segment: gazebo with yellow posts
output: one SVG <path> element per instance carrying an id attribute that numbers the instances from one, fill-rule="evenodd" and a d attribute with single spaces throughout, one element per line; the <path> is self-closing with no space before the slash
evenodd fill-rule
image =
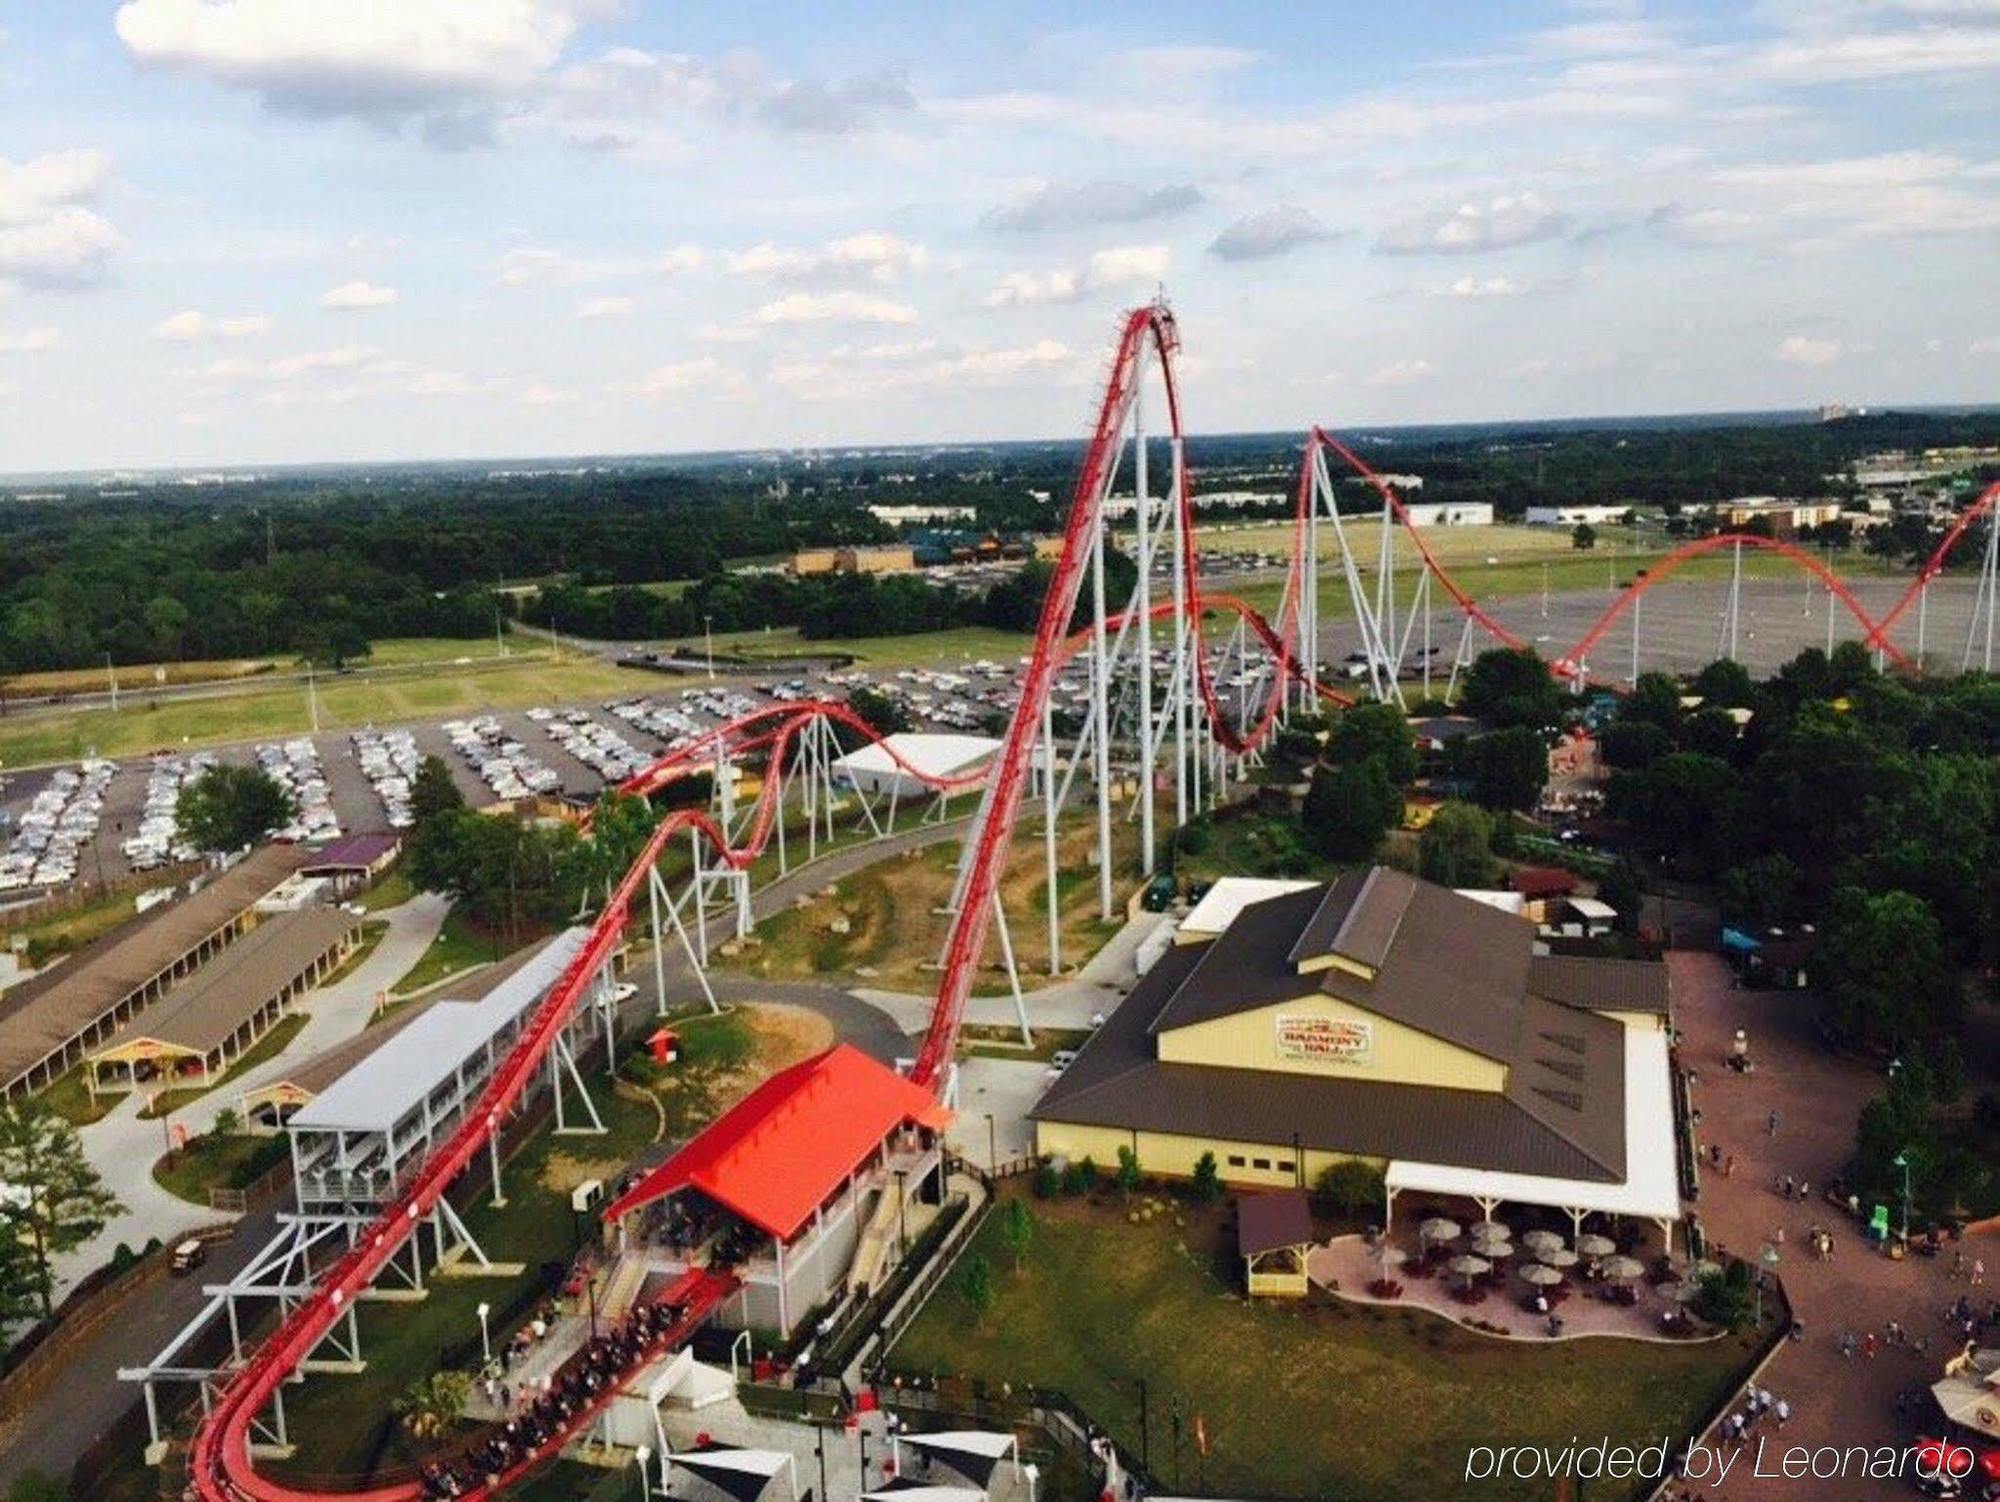
<path id="1" fill-rule="evenodd" d="M 1298 1190 L 1241 1196 L 1237 1202 L 1239 1252 L 1244 1261 L 1247 1292 L 1253 1297 L 1303 1298 L 1307 1292 L 1306 1258 L 1314 1239 L 1306 1194 Z"/>

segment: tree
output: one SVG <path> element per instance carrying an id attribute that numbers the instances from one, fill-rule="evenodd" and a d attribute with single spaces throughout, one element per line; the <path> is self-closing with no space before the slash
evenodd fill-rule
<path id="1" fill-rule="evenodd" d="M 7 1502 L 69 1502 L 70 1494 L 68 1487 L 59 1479 L 37 1468 L 30 1468 L 18 1474 L 7 1492 Z"/>
<path id="2" fill-rule="evenodd" d="M 1214 1152 L 1205 1150 L 1196 1161 L 1192 1173 L 1190 1185 L 1192 1196 L 1200 1203 L 1214 1203 L 1223 1194 L 1217 1161 Z"/>
<path id="3" fill-rule="evenodd" d="M 1492 851 L 1492 819 L 1482 808 L 1453 800 L 1438 808 L 1419 836 L 1419 873 L 1423 880 L 1450 887 L 1486 887 L 1493 881 L 1496 864 Z"/>
<path id="4" fill-rule="evenodd" d="M 1902 891 L 1872 893 L 1855 885 L 1840 885 L 1831 893 L 1817 955 L 1828 1026 L 1842 1038 L 1897 1048 L 1958 1023 L 1962 1006 L 1956 978 L 1946 963 L 1939 922 L 1919 898 Z"/>
<path id="5" fill-rule="evenodd" d="M 1033 1217 L 1025 1201 L 1015 1198 L 1008 1201 L 1002 1216 L 1002 1236 L 1013 1255 L 1017 1274 L 1023 1270 L 1034 1240 L 1035 1228 Z"/>
<path id="6" fill-rule="evenodd" d="M 0 1229 L 0 1333 L 10 1332 L 41 1317 L 44 1311 L 43 1286 L 32 1246 L 6 1227 Z"/>
<path id="7" fill-rule="evenodd" d="M 1480 805 L 1493 810 L 1530 810 L 1539 800 L 1548 778 L 1548 753 L 1540 732 L 1523 725 L 1461 739 L 1453 744 L 1456 765 L 1471 780 L 1473 797 Z"/>
<path id="8" fill-rule="evenodd" d="M 1795 863 L 1783 853 L 1769 853 L 1723 871 L 1717 881 L 1720 908 L 1725 919 L 1759 930 L 1789 923 L 1802 877 Z"/>
<path id="9" fill-rule="evenodd" d="M 1564 692 L 1541 657 L 1531 647 L 1515 649 L 1495 648 L 1479 654 L 1468 671 L 1462 701 L 1464 711 L 1497 727 L 1524 726 L 1539 730 L 1553 730 L 1568 717 Z"/>
<path id="10" fill-rule="evenodd" d="M 973 1313 L 978 1324 L 983 1327 L 997 1301 L 997 1290 L 990 1261 L 982 1254 L 973 1252 L 967 1259 L 958 1280 L 958 1290 L 961 1297 Z"/>
<path id="11" fill-rule="evenodd" d="M 20 1237 L 33 1249 L 32 1265 L 27 1269 L 28 1289 L 38 1300 L 44 1318 L 53 1313 L 53 1276 L 51 1258 L 79 1247 L 97 1235 L 124 1207 L 87 1160 L 75 1128 L 36 1101 L 9 1101 L 0 1106 L 0 1182 L 9 1185 L 15 1196 L 0 1204 L 0 1236 Z"/>
<path id="12" fill-rule="evenodd" d="M 443 759 L 435 755 L 425 755 L 420 762 L 410 787 L 410 812 L 414 824 L 419 825 L 441 814 L 454 812 L 465 807 L 465 800 Z"/>
<path id="13" fill-rule="evenodd" d="M 1752 1266 L 1741 1259 L 1731 1259 L 1722 1269 L 1707 1271 L 1698 1276 L 1696 1295 L 1692 1306 L 1696 1314 L 1707 1322 L 1732 1332 L 1739 1330 L 1749 1323 L 1755 1311 L 1755 1297 Z"/>
<path id="14" fill-rule="evenodd" d="M 180 835 L 199 850 L 232 851 L 253 844 L 288 824 L 297 814 L 294 799 L 276 780 L 259 768 L 219 764 L 204 772 L 183 790 L 176 815 Z"/>
<path id="15" fill-rule="evenodd" d="M 901 701 L 870 685 L 858 685 L 849 691 L 847 702 L 850 709 L 873 728 L 878 735 L 885 736 L 910 730 L 912 725 L 908 709 Z"/>
<path id="16" fill-rule="evenodd" d="M 1127 1198 L 1141 1186 L 1141 1172 L 1138 1156 L 1130 1146 L 1119 1146 L 1118 1151 L 1118 1166 L 1116 1174 L 1116 1183 L 1122 1195 Z"/>
<path id="17" fill-rule="evenodd" d="M 1589 550 L 1594 548 L 1598 535 L 1595 528 L 1587 523 L 1577 523 L 1571 534 L 1572 547 L 1577 550 Z"/>
<path id="18" fill-rule="evenodd" d="M 1319 1175 L 1315 1186 L 1319 1195 L 1338 1211 L 1345 1214 L 1357 1213 L 1384 1204 L 1386 1191 L 1383 1172 L 1367 1162 L 1355 1159 L 1345 1159 L 1327 1166 Z"/>
<path id="19" fill-rule="evenodd" d="M 393 1408 L 406 1430 L 416 1439 L 429 1439 L 443 1435 L 459 1422 L 471 1392 L 472 1380 L 469 1374 L 453 1370 L 442 1370 L 417 1379 L 393 1403 Z"/>
<path id="20" fill-rule="evenodd" d="M 1402 711 L 1395 705 L 1382 702 L 1366 702 L 1345 710 L 1333 727 L 1327 755 L 1335 764 L 1351 764 L 1372 758 L 1379 761 L 1390 781 L 1399 789 L 1406 789 L 1415 779 L 1419 769 L 1419 759 L 1412 731 Z"/>
<path id="21" fill-rule="evenodd" d="M 1727 864 L 1735 848 L 1736 823 L 1732 816 L 1738 802 L 1738 775 L 1727 762 L 1697 752 L 1672 752 L 1642 771 L 1619 773 L 1607 792 L 1607 810 L 1628 823 L 1637 842 L 1644 848 L 1699 876 Z"/>
<path id="22" fill-rule="evenodd" d="M 1370 759 L 1359 763 L 1335 766 L 1322 765 L 1316 769 L 1301 813 L 1307 832 L 1324 854 L 1337 860 L 1357 861 L 1371 858 L 1387 831 L 1401 822 L 1404 799 L 1376 759 Z"/>
<path id="23" fill-rule="evenodd" d="M 1747 668 L 1740 662 L 1726 658 L 1713 660 L 1697 673 L 1690 683 L 1689 692 L 1703 700 L 1705 705 L 1723 708 L 1754 707 L 1758 699 L 1757 687 Z"/>

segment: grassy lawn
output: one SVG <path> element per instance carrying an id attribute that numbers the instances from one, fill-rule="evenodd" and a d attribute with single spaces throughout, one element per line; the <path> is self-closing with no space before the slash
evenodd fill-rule
<path id="1" fill-rule="evenodd" d="M 321 729 L 336 730 L 367 724 L 394 724 L 527 706 L 658 691 L 659 677 L 583 658 L 517 655 L 503 662 L 493 660 L 488 646 L 486 660 L 449 671 L 369 678 L 365 673 L 320 679 L 317 690 Z M 75 759 L 89 750 L 115 757 L 138 755 L 159 746 L 194 747 L 305 733 L 313 724 L 305 685 L 283 684 L 198 699 L 124 708 L 115 713 L 106 708 L 17 715 L 0 727 L 0 763 L 15 767 Z M 460 655 L 477 644 L 457 643 Z"/>
<path id="2" fill-rule="evenodd" d="M 1016 1061 L 1048 1062 L 1057 1051 L 1079 1049 L 1091 1035 L 1088 1029 L 1035 1028 L 1033 1046 L 1023 1046 L 1017 1028 L 985 1025 L 963 1025 L 960 1031 L 964 1053 L 971 1056 Z"/>
<path id="3" fill-rule="evenodd" d="M 399 906 L 412 899 L 416 894 L 415 888 L 407 875 L 399 868 L 392 868 L 389 872 L 368 889 L 356 901 L 364 910 L 371 913 L 384 911 Z"/>
<path id="4" fill-rule="evenodd" d="M 212 1189 L 245 1189 L 287 1157 L 289 1140 L 282 1134 L 267 1136 L 210 1133 L 191 1139 L 187 1146 L 156 1161 L 152 1176 L 159 1185 L 184 1200 L 206 1207 Z"/>
<path id="5" fill-rule="evenodd" d="M 321 987 L 330 986 L 344 980 L 366 961 L 388 932 L 390 924 L 382 920 L 365 920 L 360 927 L 359 940 L 348 958 L 322 980 Z"/>
<path id="6" fill-rule="evenodd" d="M 121 1093 L 107 1093 L 93 1096 L 86 1085 L 83 1069 L 79 1066 L 62 1075 L 34 1098 L 50 1110 L 75 1126 L 85 1126 L 102 1119 L 126 1097 Z"/>
<path id="7" fill-rule="evenodd" d="M 392 996 L 405 997 L 416 994 L 452 975 L 495 961 L 517 945 L 504 945 L 499 938 L 475 925 L 459 911 L 455 909 L 448 913 L 438 936 L 414 966 L 390 988 Z"/>
<path id="8" fill-rule="evenodd" d="M 241 1055 L 225 1073 L 206 1086 L 183 1087 L 161 1092 L 152 1106 L 139 1112 L 142 1119 L 158 1119 L 217 1089 L 225 1086 L 279 1055 L 311 1020 L 304 1013 L 294 1013 L 282 1019 L 252 1047 Z"/>
<path id="9" fill-rule="evenodd" d="M 955 839 L 893 856 L 841 879 L 832 898 L 815 894 L 806 905 L 773 914 L 757 925 L 756 942 L 730 963 L 754 975 L 799 980 L 831 974 L 852 977 L 889 989 L 924 990 L 936 984 L 934 967 L 946 933 L 947 918 L 936 910 L 949 901 L 960 853 Z M 1115 895 L 1120 905 L 1120 919 L 1102 922 L 1091 852 L 1095 839 L 1094 819 L 1076 815 L 1059 830 L 1057 883 L 1065 968 L 1079 966 L 1122 926 L 1122 904 L 1136 884 L 1137 831 L 1121 818 L 1114 823 Z M 1043 848 L 1038 821 L 1030 819 L 1015 842 L 1001 886 L 1018 965 L 1025 973 L 1047 967 Z M 1006 989 L 996 943 L 977 988 L 988 995 Z"/>
<path id="10" fill-rule="evenodd" d="M 687 1018 L 674 1024 L 682 1039 L 681 1060 L 666 1070 L 655 1093 L 623 1084 L 615 1094 L 605 1089 L 601 1070 L 585 1076 L 608 1131 L 604 1136 L 558 1136 L 546 1129 L 536 1134 L 505 1166 L 506 1207 L 495 1210 L 481 1188 L 463 1212 L 470 1230 L 495 1262 L 523 1262 L 528 1270 L 516 1278 L 432 1278 L 429 1297 L 417 1303 L 360 1302 L 358 1315 L 368 1368 L 360 1374 L 312 1374 L 285 1395 L 296 1458 L 271 1470 L 279 1476 L 348 1475 L 423 1458 L 392 1418 L 390 1405 L 415 1378 L 444 1366 L 476 1367 L 479 1356 L 478 1303 L 493 1306 L 492 1338 L 496 1347 L 530 1316 L 541 1263 L 569 1263 L 577 1245 L 568 1198 L 572 1188 L 590 1178 L 610 1178 L 662 1137 L 662 1105 L 671 1137 L 695 1130 L 771 1071 L 824 1044 L 819 1034 L 806 1035 L 789 1009 L 738 1008 L 719 1017 Z M 517 1494 L 552 1498 L 570 1495 L 551 1482 Z"/>
<path id="11" fill-rule="evenodd" d="M 983 1225 L 968 1255 L 985 1255 L 994 1270 L 998 1301 L 981 1324 L 949 1281 L 891 1354 L 890 1367 L 907 1373 L 1035 1384 L 1062 1390 L 1135 1454 L 1140 1448 L 1135 1378 L 1149 1379 L 1153 1469 L 1168 1486 L 1175 1482 L 1169 1413 L 1201 1414 L 1212 1449 L 1198 1484 L 1192 1442 L 1183 1449 L 1181 1481 L 1198 1495 L 1269 1494 L 1390 1502 L 1462 1496 L 1466 1446 L 1476 1443 L 1567 1443 L 1572 1435 L 1652 1442 L 1686 1432 L 1729 1384 L 1750 1349 L 1746 1340 L 1674 1345 L 1594 1339 L 1531 1347 L 1470 1332 L 1416 1311 L 1377 1311 L 1318 1297 L 1304 1304 L 1250 1303 L 1235 1292 L 1233 1247 L 1224 1247 L 1221 1210 L 1191 1208 L 1135 1226 L 1110 1194 L 1107 1206 L 1031 1201 L 1036 1231 L 1025 1269 L 1017 1274 L 995 1214 Z M 1546 1502 L 1548 1484 L 1482 1483 L 1479 1496 Z"/>
<path id="12" fill-rule="evenodd" d="M 11 948 L 18 939 L 26 942 L 29 960 L 39 965 L 54 955 L 65 954 L 83 948 L 131 917 L 136 909 L 136 898 L 143 885 L 91 895 L 79 904 L 22 924 L 0 917 L 0 948 Z"/>

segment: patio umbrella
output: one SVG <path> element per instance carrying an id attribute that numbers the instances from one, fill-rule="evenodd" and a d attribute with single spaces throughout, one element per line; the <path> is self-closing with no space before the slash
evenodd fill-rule
<path id="1" fill-rule="evenodd" d="M 1446 1242 L 1456 1240 L 1462 1233 L 1458 1223 L 1442 1216 L 1423 1221 L 1419 1229 L 1421 1237 L 1427 1242 Z"/>
<path id="2" fill-rule="evenodd" d="M 1538 1254 L 1539 1260 L 1554 1269 L 1565 1269 L 1575 1266 L 1579 1260 L 1577 1252 L 1558 1246 Z"/>
<path id="3" fill-rule="evenodd" d="M 1701 1259 L 1691 1264 L 1686 1275 L 1688 1281 L 1698 1281 L 1703 1278 L 1720 1274 L 1722 1270 L 1720 1263 L 1707 1259 Z"/>
<path id="4" fill-rule="evenodd" d="M 1563 1281 L 1563 1274 L 1555 1268 L 1539 1262 L 1528 1264 L 1521 1268 L 1520 1274 L 1523 1279 L 1531 1284 L 1542 1287 L 1552 1286 Z"/>
<path id="5" fill-rule="evenodd" d="M 1538 1228 L 1529 1231 L 1522 1236 L 1522 1242 L 1533 1252 L 1537 1254 L 1562 1247 L 1565 1241 L 1560 1235 L 1550 1230 Z"/>
<path id="6" fill-rule="evenodd" d="M 1491 1238 L 1510 1239 L 1512 1234 L 1511 1229 L 1504 1224 L 1490 1219 L 1473 1223 L 1468 1229 L 1471 1235 L 1476 1239 Z"/>
<path id="7" fill-rule="evenodd" d="M 1469 1285 L 1472 1279 L 1489 1271 L 1492 1265 L 1487 1259 L 1474 1255 L 1462 1254 L 1451 1259 L 1447 1265 L 1450 1271 L 1466 1278 Z"/>
<path id="8" fill-rule="evenodd" d="M 1677 1282 L 1660 1285 L 1658 1291 L 1663 1300 L 1671 1303 L 1686 1304 L 1691 1302 L 1698 1296 L 1699 1290 L 1698 1286 L 1692 1282 Z"/>
<path id="9" fill-rule="evenodd" d="M 1377 1249 L 1377 1259 L 1385 1274 L 1388 1267 L 1401 1265 L 1409 1260 L 1410 1254 L 1384 1239 Z"/>
<path id="10" fill-rule="evenodd" d="M 1513 1255 L 1515 1250 L 1511 1242 L 1497 1238 L 1475 1238 L 1471 1244 L 1473 1253 L 1491 1260 L 1503 1260 Z"/>
<path id="11" fill-rule="evenodd" d="M 1609 1238 L 1599 1234 L 1591 1233 L 1579 1237 L 1576 1242 L 1576 1249 L 1581 1256 L 1594 1258 L 1607 1257 L 1617 1252 L 1616 1244 Z"/>
<path id="12" fill-rule="evenodd" d="M 1611 1256 L 1602 1263 L 1600 1270 L 1606 1278 L 1621 1282 L 1633 1280 L 1643 1275 L 1645 1269 L 1643 1264 L 1629 1256 Z"/>

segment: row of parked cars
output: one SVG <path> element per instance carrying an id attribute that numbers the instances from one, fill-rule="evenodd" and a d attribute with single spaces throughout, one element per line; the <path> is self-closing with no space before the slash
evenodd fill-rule
<path id="1" fill-rule="evenodd" d="M 414 821 L 411 806 L 411 789 L 422 759 L 413 732 L 406 730 L 380 731 L 370 728 L 352 732 L 350 740 L 359 768 L 383 803 L 387 825 L 396 830 L 410 828 Z"/>
<path id="2" fill-rule="evenodd" d="M 488 714 L 471 720 L 450 720 L 441 727 L 452 745 L 499 800 L 510 800 L 558 792 L 562 784 L 558 775 L 506 732 L 498 719 Z"/>
<path id="3" fill-rule="evenodd" d="M 530 709 L 526 714 L 553 740 L 574 758 L 596 771 L 607 785 L 620 783 L 646 767 L 652 759 L 616 730 L 594 719 L 586 710 L 571 710 L 559 712 L 546 709 Z"/>
<path id="4" fill-rule="evenodd" d="M 293 821 L 278 833 L 280 838 L 301 842 L 322 842 L 337 838 L 342 831 L 315 743 L 308 737 L 299 737 L 280 743 L 258 744 L 255 754 L 258 766 L 290 794 L 297 809 Z"/>
<path id="5" fill-rule="evenodd" d="M 116 771 L 116 763 L 95 759 L 82 762 L 77 770 L 60 769 L 24 810 L 4 854 L 0 854 L 0 892 L 59 885 L 75 878 L 80 850 L 96 837 L 102 819 L 104 792 Z"/>
<path id="6" fill-rule="evenodd" d="M 122 842 L 122 850 L 132 871 L 149 871 L 171 862 L 193 859 L 197 852 L 180 838 L 178 827 L 178 806 L 184 789 L 218 762 L 214 753 L 202 752 L 183 757 L 168 753 L 155 753 L 150 763 L 144 804 L 136 832 Z"/>

